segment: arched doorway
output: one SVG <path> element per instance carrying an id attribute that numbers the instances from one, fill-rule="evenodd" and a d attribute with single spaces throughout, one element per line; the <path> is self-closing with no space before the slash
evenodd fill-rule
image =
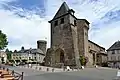
<path id="1" fill-rule="evenodd" d="M 60 52 L 60 63 L 64 63 L 64 53 L 62 52 Z"/>
<path id="2" fill-rule="evenodd" d="M 56 62 L 59 63 L 64 63 L 65 59 L 64 51 L 60 48 L 58 49 L 57 49 L 55 53 L 56 54 L 56 58 L 55 56 L 56 59 Z"/>

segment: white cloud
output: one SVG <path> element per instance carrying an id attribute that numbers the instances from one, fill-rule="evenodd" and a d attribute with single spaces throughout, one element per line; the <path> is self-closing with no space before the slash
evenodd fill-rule
<path id="1" fill-rule="evenodd" d="M 20 49 L 21 46 L 25 46 L 25 48 L 36 47 L 36 40 L 42 39 L 46 39 L 44 38 L 47 37 L 48 45 L 49 48 L 50 44 L 50 26 L 48 22 L 51 18 L 52 19 L 55 14 L 62 3 L 63 1 L 67 1 L 67 3 L 70 7 L 74 9 L 76 13 L 75 15 L 79 18 L 84 18 L 86 19 L 92 24 L 97 22 L 100 25 L 94 26 L 90 25 L 90 29 L 89 33 L 90 39 L 101 45 L 106 48 L 110 47 L 110 45 L 114 42 L 118 40 L 120 40 L 119 34 L 120 26 L 119 28 L 120 22 L 120 21 L 112 23 L 107 24 L 101 23 L 101 22 L 100 18 L 110 11 L 120 10 L 119 4 L 120 6 L 120 2 L 119 0 L 113 1 L 115 0 L 98 0 L 98 2 L 95 2 L 95 0 L 84 0 L 86 1 L 80 0 L 48 0 L 47 5 L 46 13 L 47 13 L 45 18 L 41 18 L 37 15 L 34 14 L 34 11 L 25 11 L 21 8 L 17 8 L 13 6 L 12 7 L 16 8 L 16 9 L 12 11 L 8 11 L 3 9 L 0 9 L 0 29 L 3 30 L 4 33 L 6 33 L 10 42 L 8 46 L 8 48 L 12 49 L 12 50 L 16 49 Z M 17 13 L 21 12 L 22 10 L 22 14 L 23 14 L 30 19 L 22 18 L 14 14 L 16 11 Z M 106 18 L 101 21 L 103 22 L 107 20 Z M 11 1 L 9 0 L 1 0 L 4 1 Z M 93 2 L 90 2 L 91 1 Z"/>
<path id="2" fill-rule="evenodd" d="M 49 42 L 50 37 L 49 39 L 50 30 L 49 32 L 50 29 L 48 28 L 50 28 L 48 22 L 44 19 L 41 18 L 37 15 L 35 15 L 33 14 L 32 18 L 29 20 L 25 18 L 21 18 L 17 16 L 14 15 L 13 12 L 2 10 L 0 10 L 0 20 L 1 24 L 0 25 L 1 25 L 0 29 L 5 33 L 7 34 L 9 42 L 9 47 L 7 47 L 13 50 L 16 49 L 20 49 L 20 46 L 25 46 L 25 48 L 36 47 L 37 45 L 36 46 L 36 41 L 41 39 L 45 39 L 46 36 L 48 39 L 47 41 Z M 17 42 L 18 44 L 19 45 L 12 45 Z M 11 42 L 10 38 L 11 39 L 14 41 L 16 42 Z M 19 44 L 20 42 L 22 44 Z M 18 40 L 18 42 L 16 41 Z M 49 47 L 49 44 L 48 45 Z"/>
<path id="3" fill-rule="evenodd" d="M 90 39 L 92 39 L 94 41 L 102 45 L 107 49 L 108 48 L 116 41 L 120 40 L 120 35 L 119 35 L 120 27 L 119 26 L 120 25 L 120 21 L 111 24 L 103 25 L 103 28 L 100 29 L 100 30 L 98 30 L 98 32 L 93 31 L 93 34 L 91 34 Z M 95 33 L 96 35 L 94 35 Z M 94 35 L 94 36 L 93 35 Z"/>

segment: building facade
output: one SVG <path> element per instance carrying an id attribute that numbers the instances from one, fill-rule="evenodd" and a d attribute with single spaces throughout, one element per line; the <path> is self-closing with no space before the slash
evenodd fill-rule
<path id="1" fill-rule="evenodd" d="M 89 40 L 88 41 L 88 46 L 89 50 L 88 48 L 89 54 L 90 54 L 89 59 L 92 59 L 90 60 L 91 64 L 95 65 L 96 64 L 102 66 L 103 63 L 106 63 L 107 65 L 107 53 L 105 52 L 105 48 L 104 48 L 93 42 Z"/>
<path id="2" fill-rule="evenodd" d="M 38 42 L 37 40 L 37 49 L 31 49 L 33 48 L 28 49 L 24 49 L 24 47 L 21 48 L 21 50 L 11 54 L 13 55 L 11 57 L 13 58 L 11 59 L 17 62 L 21 62 L 24 61 L 29 62 L 34 61 L 35 62 L 42 63 L 45 56 L 46 50 L 46 46 L 47 42 L 43 40 L 39 40 Z"/>
<path id="3" fill-rule="evenodd" d="M 116 68 L 120 68 L 120 41 L 115 42 L 107 51 L 108 57 L 109 66 L 112 67 Z"/>
<path id="4" fill-rule="evenodd" d="M 48 66 L 61 67 L 62 65 L 67 66 L 73 66 L 79 68 L 80 68 L 81 64 L 80 63 L 80 55 L 82 55 L 88 58 L 87 66 L 93 66 L 91 65 L 96 64 L 97 59 L 96 55 L 100 53 L 102 53 L 98 50 L 103 50 L 103 53 L 105 53 L 105 49 L 98 45 L 97 46 L 92 42 L 88 40 L 88 35 L 89 25 L 90 23 L 85 19 L 79 19 L 74 16 L 75 11 L 73 9 L 69 9 L 68 5 L 64 2 L 61 6 L 56 14 L 52 20 L 48 22 L 51 24 L 51 48 L 47 50 L 46 56 L 45 59 L 45 64 Z M 90 50 L 91 52 L 88 51 Z"/>
<path id="5" fill-rule="evenodd" d="M 37 62 L 42 63 L 45 56 L 45 54 L 39 49 L 29 49 L 25 50 L 23 51 L 25 52 L 21 51 L 23 52 L 20 51 L 16 53 L 12 53 L 12 60 L 16 61 L 17 62 L 31 62 L 31 61 L 35 62 L 33 61 Z"/>
<path id="6" fill-rule="evenodd" d="M 1 62 L 6 63 L 7 61 L 7 56 L 6 52 L 2 51 L 0 51 L 0 63 L 3 63 Z"/>

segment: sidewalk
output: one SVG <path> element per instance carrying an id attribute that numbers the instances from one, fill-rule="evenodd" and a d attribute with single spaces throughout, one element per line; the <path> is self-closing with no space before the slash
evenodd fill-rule
<path id="1" fill-rule="evenodd" d="M 44 66 L 36 66 L 28 67 L 27 65 L 25 66 L 17 66 L 21 68 L 26 68 L 33 69 L 46 72 L 66 72 L 67 70 L 68 69 L 63 70 L 63 68 L 56 68 Z M 76 69 L 72 70 L 72 69 L 68 72 L 75 71 L 79 71 Z"/>

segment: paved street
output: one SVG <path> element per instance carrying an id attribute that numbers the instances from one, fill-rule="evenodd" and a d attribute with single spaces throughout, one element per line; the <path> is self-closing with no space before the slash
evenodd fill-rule
<path id="1" fill-rule="evenodd" d="M 11 67 L 7 66 L 5 67 L 9 67 L 9 68 L 14 70 L 18 72 L 22 72 L 23 70 L 24 74 L 24 80 L 111 80 L 115 78 L 117 73 L 117 70 L 113 69 L 102 69 L 98 68 L 100 69 L 91 68 L 87 68 L 83 70 L 72 72 L 56 72 L 52 73 L 52 72 L 50 73 L 49 71 L 49 73 L 36 70 L 32 69 L 27 69 L 15 67 Z"/>

